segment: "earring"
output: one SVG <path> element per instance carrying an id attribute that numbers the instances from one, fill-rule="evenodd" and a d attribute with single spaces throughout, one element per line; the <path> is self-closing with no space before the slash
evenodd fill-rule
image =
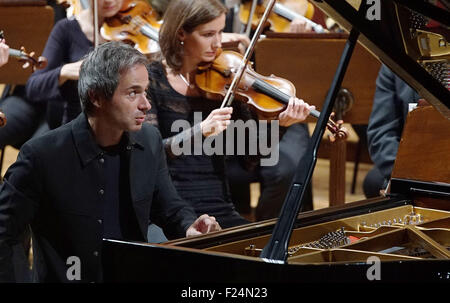
<path id="1" fill-rule="evenodd" d="M 184 41 L 180 41 L 180 44 L 183 45 L 184 45 Z"/>

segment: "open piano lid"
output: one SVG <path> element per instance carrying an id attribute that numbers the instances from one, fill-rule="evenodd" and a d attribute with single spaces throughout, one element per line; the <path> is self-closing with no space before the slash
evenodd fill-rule
<path id="1" fill-rule="evenodd" d="M 282 207 L 279 218 L 268 243 L 261 252 L 260 257 L 267 262 L 274 263 L 286 263 L 289 242 L 305 191 L 305 185 L 309 183 L 315 166 L 318 147 L 323 134 L 324 121 L 329 115 L 338 89 L 341 84 L 356 41 L 358 41 L 419 93 L 424 98 L 430 102 L 446 119 L 450 119 L 449 63 L 450 55 L 450 47 L 446 40 L 449 32 L 450 13 L 446 9 L 435 6 L 423 1 L 385 0 L 359 1 L 351 0 L 352 4 L 343 0 L 317 0 L 316 5 L 350 33 L 334 78 L 325 101 L 323 109 L 309 144 L 306 154 L 300 161 L 297 171 Z M 430 21 L 442 24 L 438 29 L 444 31 L 442 36 L 430 31 Z"/>
<path id="2" fill-rule="evenodd" d="M 449 63 L 450 65 L 450 14 L 449 10 L 450 4 L 449 0 L 440 0 L 437 5 L 424 0 L 319 0 L 313 2 L 347 31 L 357 27 L 360 34 L 358 40 L 365 48 L 386 65 L 413 88 L 425 99 L 431 103 L 441 114 L 450 119 Z M 366 15 L 358 14 L 358 7 L 367 3 L 368 9 Z"/>

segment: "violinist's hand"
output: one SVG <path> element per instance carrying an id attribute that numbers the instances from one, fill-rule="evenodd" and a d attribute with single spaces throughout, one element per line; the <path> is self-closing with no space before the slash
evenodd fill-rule
<path id="1" fill-rule="evenodd" d="M 0 39 L 0 67 L 4 65 L 8 62 L 9 56 L 9 47 L 6 43 L 4 39 Z"/>
<path id="2" fill-rule="evenodd" d="M 308 104 L 301 99 L 296 98 L 291 96 L 289 103 L 287 107 L 284 111 L 280 113 L 278 118 L 280 122 L 280 126 L 287 127 L 293 124 L 301 122 L 305 120 L 309 114 L 311 110 L 315 109 L 315 107 Z"/>
<path id="3" fill-rule="evenodd" d="M 250 40 L 247 36 L 243 34 L 233 33 L 222 33 L 222 43 L 233 42 L 234 42 L 238 41 L 239 43 L 238 47 L 241 54 L 244 54 L 246 49 L 249 45 L 250 44 Z"/>
<path id="4" fill-rule="evenodd" d="M 76 62 L 63 65 L 60 72 L 59 81 L 59 85 L 61 85 L 67 81 L 70 80 L 78 80 L 79 78 L 79 74 L 81 65 L 83 61 L 84 60 L 81 60 Z"/>
<path id="5" fill-rule="evenodd" d="M 233 109 L 232 107 L 226 107 L 213 110 L 205 120 L 200 123 L 200 126 L 202 130 L 202 134 L 206 137 L 212 136 L 213 135 L 217 135 L 224 131 L 230 123 L 231 116 Z"/>
<path id="6" fill-rule="evenodd" d="M 313 32 L 312 27 L 310 24 L 305 21 L 301 19 L 294 19 L 290 24 L 290 32 L 293 33 L 306 33 Z"/>
<path id="7" fill-rule="evenodd" d="M 187 237 L 197 235 L 203 234 L 215 231 L 220 231 L 221 229 L 220 224 L 216 221 L 215 217 L 210 216 L 206 214 L 203 214 L 187 229 L 186 234 Z"/>

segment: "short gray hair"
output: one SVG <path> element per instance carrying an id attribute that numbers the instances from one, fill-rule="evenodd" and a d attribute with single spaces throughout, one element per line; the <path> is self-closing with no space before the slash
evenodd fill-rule
<path id="1" fill-rule="evenodd" d="M 93 106 L 92 99 L 98 99 L 111 100 L 114 93 L 119 83 L 120 75 L 134 66 L 140 64 L 148 67 L 148 59 L 142 54 L 131 46 L 123 42 L 112 41 L 102 44 L 84 57 L 84 61 L 81 65 L 78 83 L 78 91 L 80 98 L 81 105 L 83 110 L 88 116 L 92 115 Z"/>

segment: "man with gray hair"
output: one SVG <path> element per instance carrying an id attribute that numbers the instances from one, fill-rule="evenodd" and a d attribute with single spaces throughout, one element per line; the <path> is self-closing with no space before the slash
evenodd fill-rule
<path id="1" fill-rule="evenodd" d="M 11 249 L 26 226 L 31 225 L 33 237 L 33 280 L 40 282 L 102 282 L 101 257 L 102 237 L 147 242 L 147 226 L 153 222 L 161 226 L 169 238 L 188 236 L 221 229 L 214 217 L 203 215 L 198 218 L 193 209 L 178 196 L 169 176 L 160 134 L 156 128 L 144 122 L 146 112 L 151 108 L 146 96 L 146 90 L 149 83 L 146 58 L 130 46 L 120 42 L 108 42 L 98 47 L 85 58 L 80 71 L 79 90 L 83 111 L 75 120 L 28 142 L 22 146 L 17 160 L 8 170 L 0 190 L 0 281 L 15 281 L 15 274 L 11 259 Z"/>

